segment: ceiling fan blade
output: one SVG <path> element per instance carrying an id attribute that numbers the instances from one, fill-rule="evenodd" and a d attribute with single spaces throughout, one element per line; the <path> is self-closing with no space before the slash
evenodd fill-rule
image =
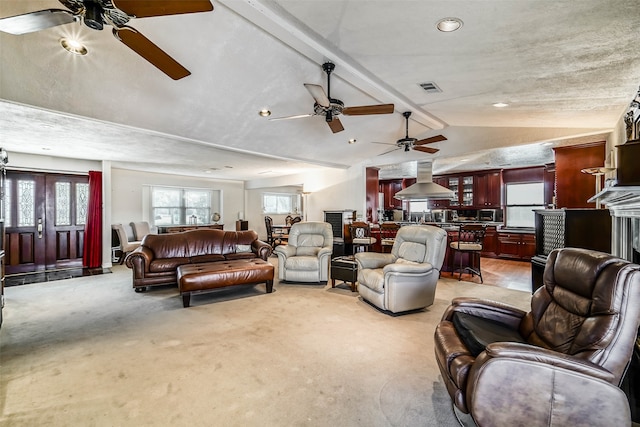
<path id="1" fill-rule="evenodd" d="M 378 104 L 380 105 L 361 106 L 351 107 L 347 107 L 343 109 L 342 114 L 347 115 L 362 115 L 385 114 L 389 114 L 394 112 L 394 104 Z"/>
<path id="2" fill-rule="evenodd" d="M 394 146 L 397 144 L 388 143 L 373 141 L 368 141 L 371 143 L 385 145 L 394 145 Z"/>
<path id="3" fill-rule="evenodd" d="M 115 7 L 130 15 L 139 18 L 202 12 L 213 11 L 213 6 L 209 0 L 112 0 Z"/>
<path id="4" fill-rule="evenodd" d="M 113 28 L 114 36 L 149 62 L 173 79 L 176 80 L 183 78 L 191 74 L 190 72 L 161 49 L 143 35 L 136 30 L 130 27 Z"/>
<path id="5" fill-rule="evenodd" d="M 439 149 L 431 148 L 430 147 L 414 146 L 413 148 L 414 150 L 430 154 L 433 154 L 439 151 Z"/>
<path id="6" fill-rule="evenodd" d="M 329 108 L 330 102 L 324 90 L 321 86 L 313 84 L 305 84 L 304 85 L 314 99 L 318 105 Z"/>
<path id="7" fill-rule="evenodd" d="M 60 25 L 71 23 L 75 21 L 75 17 L 70 11 L 61 9 L 47 9 L 45 10 L 37 11 L 0 19 L 0 31 L 16 35 L 20 35 L 38 31 Z"/>
<path id="8" fill-rule="evenodd" d="M 313 116 L 313 114 L 302 114 L 298 115 L 294 115 L 290 116 L 278 117 L 267 119 L 271 121 L 284 120 L 295 119 L 309 117 Z"/>
<path id="9" fill-rule="evenodd" d="M 342 131 L 345 129 L 344 128 L 340 121 L 336 116 L 332 120 L 327 122 L 333 133 L 337 133 Z"/>
<path id="10" fill-rule="evenodd" d="M 442 135 L 438 135 L 433 137 L 427 138 L 414 142 L 414 145 L 421 145 L 438 142 L 447 140 L 447 138 Z"/>
<path id="11" fill-rule="evenodd" d="M 400 147 L 396 147 L 398 148 L 395 148 L 391 150 L 385 152 L 378 155 L 376 156 L 382 156 L 384 155 L 398 150 L 402 148 Z"/>

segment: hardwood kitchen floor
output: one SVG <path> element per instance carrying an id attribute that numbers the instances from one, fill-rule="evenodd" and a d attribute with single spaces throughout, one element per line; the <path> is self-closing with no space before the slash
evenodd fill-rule
<path id="1" fill-rule="evenodd" d="M 490 258 L 481 258 L 481 269 L 485 285 L 502 287 L 531 292 L 531 263 L 528 261 L 520 261 Z M 462 276 L 462 280 L 480 284 L 480 277 L 465 273 Z M 459 273 L 452 274 L 448 272 L 443 272 L 440 277 L 458 278 Z"/>

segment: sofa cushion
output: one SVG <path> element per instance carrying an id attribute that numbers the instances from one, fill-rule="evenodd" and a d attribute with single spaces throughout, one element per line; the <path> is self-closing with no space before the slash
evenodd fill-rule
<path id="1" fill-rule="evenodd" d="M 202 263 L 218 261 L 222 261 L 226 259 L 224 255 L 218 254 L 203 254 L 205 255 L 192 256 L 190 259 L 192 263 Z"/>
<path id="2" fill-rule="evenodd" d="M 185 233 L 185 238 L 187 242 L 189 255 L 193 258 L 203 255 L 224 255 L 223 249 L 225 234 L 224 230 L 210 229 L 203 229 L 201 230 L 195 230 Z M 206 261 L 198 261 L 202 263 Z"/>
<path id="3" fill-rule="evenodd" d="M 175 257 L 180 258 L 184 258 L 189 257 L 189 255 L 186 238 L 181 233 L 177 233 L 173 234 L 159 234 L 161 235 L 150 234 L 146 235 L 141 242 L 141 246 L 146 247 L 152 251 L 155 259 L 171 258 Z"/>
<path id="4" fill-rule="evenodd" d="M 151 261 L 148 269 L 152 272 L 161 272 L 169 270 L 176 270 L 178 266 L 190 263 L 190 259 L 185 257 L 177 257 L 173 258 L 157 258 Z"/>
<path id="5" fill-rule="evenodd" d="M 225 259 L 227 260 L 246 259 L 258 258 L 258 256 L 252 252 L 241 252 L 239 253 L 233 253 L 225 255 Z"/>
<path id="6" fill-rule="evenodd" d="M 500 322 L 475 316 L 461 312 L 456 311 L 452 317 L 452 322 L 456 331 L 471 354 L 475 357 L 485 350 L 486 346 L 491 343 L 498 342 L 510 342 L 527 343 L 527 341 L 520 335 L 516 329 L 513 329 Z"/>

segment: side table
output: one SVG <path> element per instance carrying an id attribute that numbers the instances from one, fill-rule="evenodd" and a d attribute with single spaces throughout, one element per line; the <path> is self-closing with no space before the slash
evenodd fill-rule
<path id="1" fill-rule="evenodd" d="M 334 257 L 331 261 L 331 276 L 332 288 L 335 288 L 335 280 L 341 280 L 344 282 L 350 282 L 350 287 L 352 292 L 356 292 L 357 271 L 357 264 L 353 256 Z"/>

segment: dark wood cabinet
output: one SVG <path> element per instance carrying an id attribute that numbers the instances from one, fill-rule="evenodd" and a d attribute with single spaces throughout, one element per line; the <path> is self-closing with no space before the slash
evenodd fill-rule
<path id="1" fill-rule="evenodd" d="M 488 208 L 498 208 L 501 206 L 502 192 L 502 173 L 499 171 L 495 171 L 486 173 L 476 174 L 473 178 L 473 203 L 475 207 L 479 209 Z"/>
<path id="2" fill-rule="evenodd" d="M 384 203 L 383 209 L 387 210 L 392 209 L 402 209 L 402 201 L 394 198 L 394 195 L 398 192 L 402 190 L 402 180 L 388 180 L 380 181 L 379 186 L 379 191 L 383 193 Z"/>
<path id="3" fill-rule="evenodd" d="M 531 233 L 511 232 L 497 232 L 498 248 L 498 256 L 501 258 L 505 258 L 523 260 L 530 260 L 535 254 L 536 249 L 535 242 L 535 234 Z"/>
<path id="4" fill-rule="evenodd" d="M 474 202 L 473 197 L 473 188 L 474 176 L 467 174 L 459 174 L 447 176 L 447 185 L 443 185 L 454 192 L 453 199 L 449 201 L 449 208 L 459 208 L 472 207 Z"/>
<path id="5" fill-rule="evenodd" d="M 555 156 L 555 176 L 556 206 L 559 208 L 593 208 L 595 205 L 586 201 L 595 194 L 595 177 L 589 174 L 582 173 L 581 169 L 603 166 L 605 161 L 605 141 L 597 143 L 579 145 L 564 147 L 558 147 L 554 148 Z"/>
<path id="6" fill-rule="evenodd" d="M 481 255 L 488 257 L 497 257 L 498 247 L 497 230 L 495 226 L 489 226 L 486 228 L 486 232 L 483 244 L 483 249 Z"/>
<path id="7" fill-rule="evenodd" d="M 433 199 L 428 201 L 428 205 L 430 209 L 440 209 L 449 208 L 450 204 L 450 199 Z M 446 188 L 448 188 L 448 178 L 444 177 L 434 177 L 433 182 Z"/>

